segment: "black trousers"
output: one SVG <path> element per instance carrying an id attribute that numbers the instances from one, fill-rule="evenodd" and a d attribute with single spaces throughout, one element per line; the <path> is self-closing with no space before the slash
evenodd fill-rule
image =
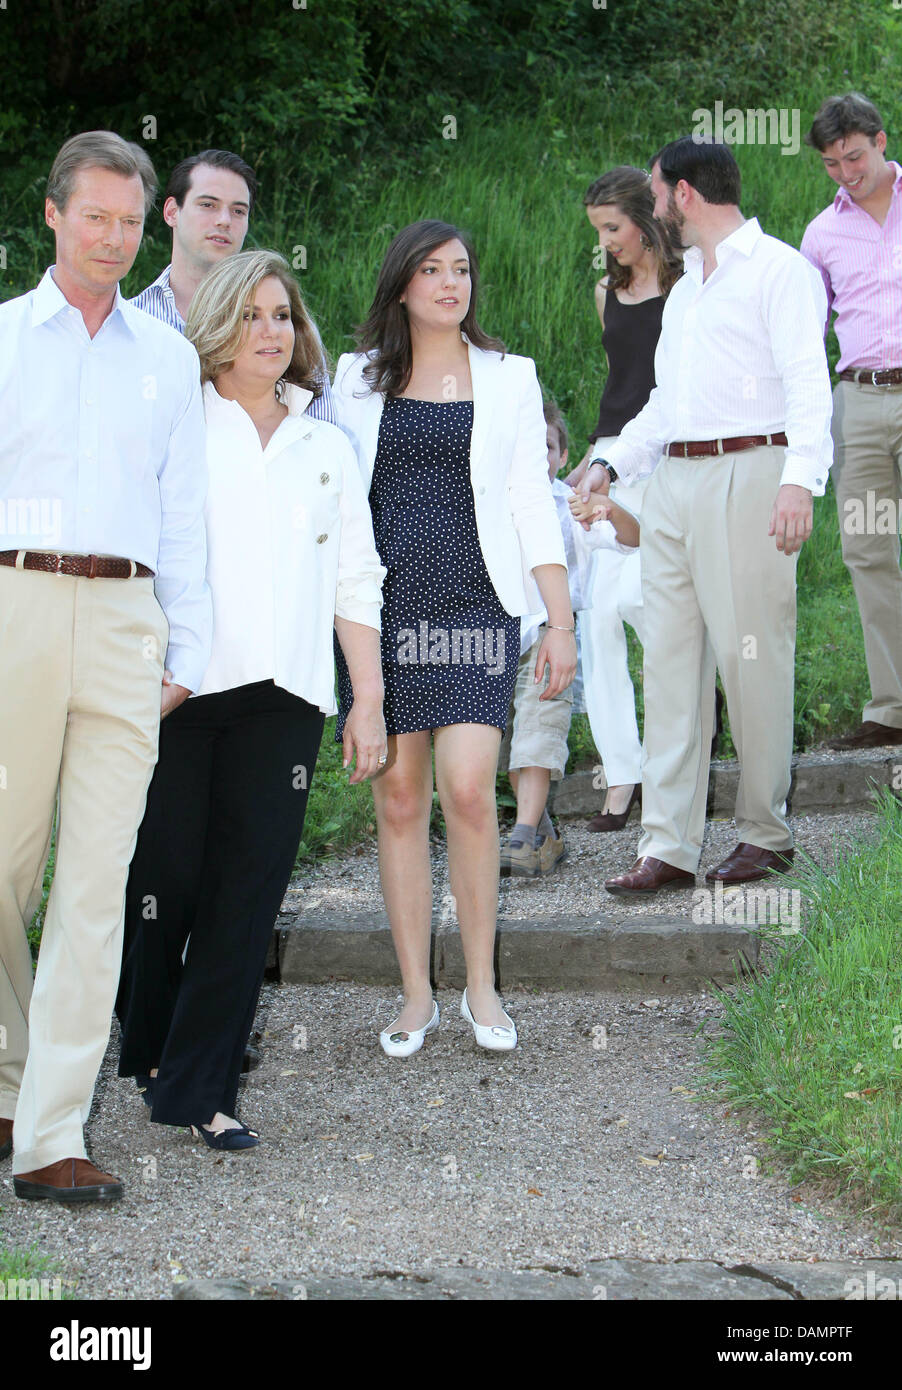
<path id="1" fill-rule="evenodd" d="M 159 758 L 150 788 L 126 890 L 125 942 L 117 1011 L 122 1027 L 119 1075 L 129 1076 L 160 1068 L 154 1090 L 153 1121 L 180 1125 L 208 1123 L 217 1111 L 234 1116 L 244 1048 L 253 1024 L 270 936 L 293 868 L 324 723 L 322 712 L 267 680 L 188 700 L 161 723 Z"/>

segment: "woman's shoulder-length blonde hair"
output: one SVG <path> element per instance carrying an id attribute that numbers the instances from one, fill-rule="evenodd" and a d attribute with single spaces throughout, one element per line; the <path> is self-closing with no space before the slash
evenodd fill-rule
<path id="1" fill-rule="evenodd" d="M 316 398 L 322 395 L 324 363 L 322 349 L 308 315 L 297 283 L 284 257 L 271 250 L 254 250 L 234 254 L 219 264 L 200 283 L 191 303 L 184 333 L 195 347 L 200 358 L 202 383 L 214 380 L 233 365 L 247 337 L 249 325 L 244 316 L 253 301 L 254 292 L 264 279 L 274 275 L 284 287 L 295 334 L 294 350 L 288 367 L 276 387 L 278 395 L 283 384 L 292 384 L 311 391 Z"/>

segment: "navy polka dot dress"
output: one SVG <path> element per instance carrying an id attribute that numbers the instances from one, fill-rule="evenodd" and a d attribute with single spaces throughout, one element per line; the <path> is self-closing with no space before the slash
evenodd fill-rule
<path id="1" fill-rule="evenodd" d="M 389 735 L 464 723 L 480 723 L 505 728 L 518 666 L 521 620 L 506 613 L 492 585 L 480 548 L 470 476 L 470 440 L 473 417 L 473 402 L 436 403 L 398 397 L 386 399 L 381 420 L 377 452 L 369 497 L 376 547 L 387 572 L 383 587 L 382 640 L 386 727 Z M 335 738 L 340 739 L 353 696 L 346 665 L 336 642 L 340 707 Z"/>

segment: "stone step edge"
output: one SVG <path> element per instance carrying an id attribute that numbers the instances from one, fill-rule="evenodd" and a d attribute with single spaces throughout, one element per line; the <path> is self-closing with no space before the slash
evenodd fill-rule
<path id="1" fill-rule="evenodd" d="M 901 746 L 895 753 L 858 754 L 798 754 L 792 759 L 792 779 L 787 803 L 790 814 L 799 815 L 873 809 L 875 788 L 885 787 L 902 793 L 902 750 Z M 600 769 L 582 769 L 569 774 L 560 782 L 552 784 L 549 805 L 554 814 L 560 817 L 592 815 L 601 810 L 605 781 Z M 732 816 L 739 779 L 738 761 L 712 761 L 709 779 L 707 816 Z"/>
<path id="2" fill-rule="evenodd" d="M 617 918 L 600 914 L 590 917 L 558 916 L 552 920 L 499 918 L 496 945 L 496 966 L 500 988 L 638 988 L 671 991 L 714 983 L 727 984 L 758 964 L 760 941 L 757 931 L 728 925 L 695 923 L 687 917 L 656 915 Z M 397 960 L 384 911 L 340 914 L 298 915 L 279 926 L 277 951 L 278 977 L 285 984 L 315 984 L 337 979 L 391 986 L 398 985 Z M 432 977 L 438 987 L 464 988 L 466 977 L 459 932 L 455 923 L 437 922 L 432 935 Z"/>
<path id="3" fill-rule="evenodd" d="M 377 1270 L 365 1275 L 315 1275 L 255 1282 L 236 1278 L 182 1280 L 173 1284 L 172 1298 L 180 1301 L 231 1300 L 286 1301 L 414 1297 L 425 1300 L 453 1299 L 517 1299 L 633 1301 L 643 1299 L 680 1299 L 802 1301 L 870 1301 L 902 1297 L 902 1261 L 883 1259 L 871 1261 L 772 1262 L 751 1260 L 741 1264 L 699 1260 L 660 1262 L 615 1258 L 590 1261 L 581 1269 L 548 1265 L 517 1270 L 482 1269 L 460 1266 L 422 1270 Z"/>

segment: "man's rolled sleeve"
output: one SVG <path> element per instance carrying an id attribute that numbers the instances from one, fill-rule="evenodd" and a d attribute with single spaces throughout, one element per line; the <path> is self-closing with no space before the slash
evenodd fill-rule
<path id="1" fill-rule="evenodd" d="M 205 429 L 197 356 L 181 409 L 174 418 L 165 458 L 158 472 L 162 522 L 154 591 L 170 625 L 166 663 L 175 683 L 195 692 L 199 688 L 209 660 L 212 636 L 212 600 L 206 581 L 206 536 L 203 512 L 207 485 Z"/>

